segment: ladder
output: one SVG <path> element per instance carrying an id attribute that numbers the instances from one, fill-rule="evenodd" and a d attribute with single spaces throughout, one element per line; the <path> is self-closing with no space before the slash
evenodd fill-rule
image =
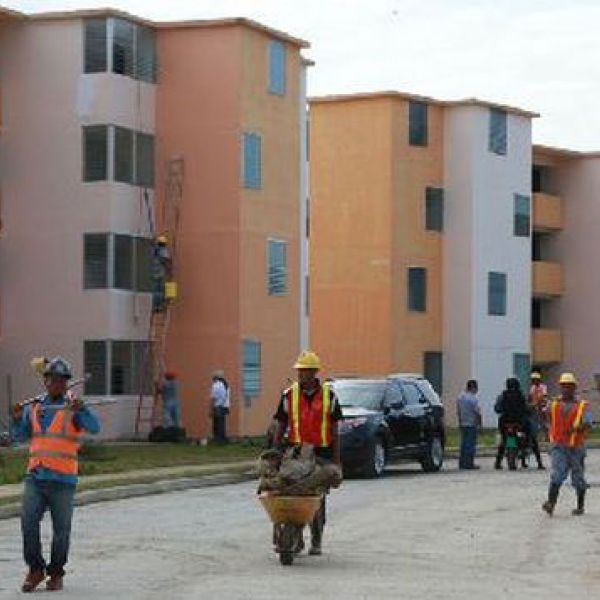
<path id="1" fill-rule="evenodd" d="M 149 324 L 147 349 L 144 355 L 143 363 L 140 373 L 139 394 L 135 426 L 135 436 L 138 437 L 146 431 L 151 431 L 156 428 L 160 421 L 162 402 L 161 386 L 166 366 L 165 361 L 169 328 L 173 306 L 173 299 L 166 297 L 162 310 L 152 310 Z M 184 165 L 183 157 L 175 157 L 167 162 L 167 174 L 164 199 L 161 214 L 161 230 L 167 237 L 171 260 L 168 278 L 174 281 L 177 249 L 177 236 L 179 229 L 180 205 L 183 193 Z M 152 396 L 147 396 L 145 384 L 148 377 L 152 383 Z"/>

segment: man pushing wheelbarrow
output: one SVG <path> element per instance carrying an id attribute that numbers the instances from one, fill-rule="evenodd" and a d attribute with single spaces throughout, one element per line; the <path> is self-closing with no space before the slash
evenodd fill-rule
<path id="1" fill-rule="evenodd" d="M 302 527 L 310 522 L 311 538 L 310 555 L 321 556 L 323 531 L 326 520 L 326 495 L 323 490 L 341 484 L 341 473 L 340 450 L 337 425 L 342 416 L 338 400 L 327 382 L 322 383 L 316 376 L 321 367 L 320 359 L 314 352 L 304 351 L 298 358 L 294 366 L 299 379 L 283 392 L 274 420 L 273 435 L 273 447 L 282 449 L 286 430 L 288 450 L 283 458 L 275 453 L 271 456 L 281 479 L 288 486 L 281 486 L 279 490 L 261 495 L 261 499 L 274 524 L 274 541 L 283 564 L 291 564 L 290 543 L 293 553 L 299 553 L 304 547 Z M 286 523 L 291 527 L 284 527 Z"/>

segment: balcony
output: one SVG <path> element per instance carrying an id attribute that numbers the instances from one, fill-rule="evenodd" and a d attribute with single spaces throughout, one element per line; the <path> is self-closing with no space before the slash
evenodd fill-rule
<path id="1" fill-rule="evenodd" d="M 532 225 L 534 231 L 543 231 L 548 232 L 563 230 L 562 199 L 558 196 L 552 195 L 545 193 L 537 192 L 533 194 L 533 220 Z"/>
<path id="2" fill-rule="evenodd" d="M 562 362 L 562 334 L 560 330 L 554 329 L 533 329 L 531 339 L 532 362 L 535 364 L 544 365 Z"/>
<path id="3" fill-rule="evenodd" d="M 532 291 L 533 297 L 540 298 L 551 298 L 561 296 L 563 292 L 563 278 L 562 267 L 560 263 L 543 261 L 534 261 L 532 264 Z"/>

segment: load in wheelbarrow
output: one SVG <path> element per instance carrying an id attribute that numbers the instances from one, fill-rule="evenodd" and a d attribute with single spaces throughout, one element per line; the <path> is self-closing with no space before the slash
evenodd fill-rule
<path id="1" fill-rule="evenodd" d="M 264 492 L 259 495 L 259 499 L 274 525 L 274 541 L 275 551 L 279 554 L 280 564 L 288 566 L 293 564 L 294 556 L 303 548 L 303 528 L 311 523 L 321 504 L 323 495 L 292 496 L 280 495 L 270 492 Z"/>

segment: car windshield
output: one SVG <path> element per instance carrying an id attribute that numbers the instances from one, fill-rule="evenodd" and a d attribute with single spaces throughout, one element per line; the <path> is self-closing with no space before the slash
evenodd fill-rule
<path id="1" fill-rule="evenodd" d="M 385 382 L 375 382 L 361 383 L 357 382 L 339 383 L 334 386 L 335 392 L 342 407 L 356 406 L 374 410 L 380 409 L 382 404 L 382 399 L 386 384 Z"/>

